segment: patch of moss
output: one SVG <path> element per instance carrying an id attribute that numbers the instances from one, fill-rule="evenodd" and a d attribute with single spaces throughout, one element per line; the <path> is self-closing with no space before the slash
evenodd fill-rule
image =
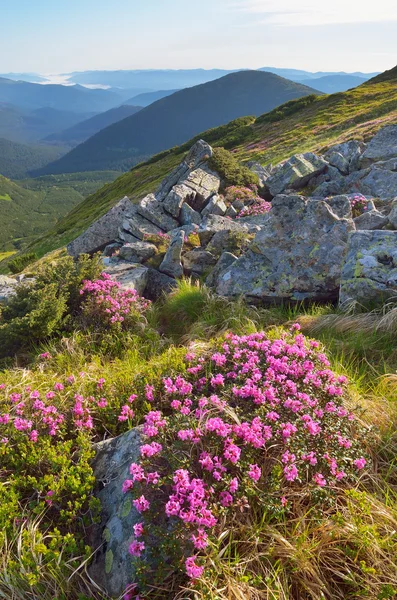
<path id="1" fill-rule="evenodd" d="M 213 155 L 208 161 L 209 167 L 221 175 L 223 188 L 225 188 L 231 185 L 244 186 L 255 185 L 259 184 L 258 176 L 246 167 L 240 164 L 233 155 L 233 154 L 223 148 L 214 148 Z"/>

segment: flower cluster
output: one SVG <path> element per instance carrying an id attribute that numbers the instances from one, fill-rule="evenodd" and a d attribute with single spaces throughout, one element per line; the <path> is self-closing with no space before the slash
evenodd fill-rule
<path id="1" fill-rule="evenodd" d="M 243 207 L 239 213 L 238 212 L 237 218 L 240 218 L 250 216 L 255 216 L 259 215 L 264 214 L 270 211 L 271 207 L 271 203 L 259 198 L 254 200 L 252 204 Z"/>
<path id="2" fill-rule="evenodd" d="M 148 548 L 152 523 L 160 512 L 172 522 L 164 534 L 183 541 L 179 546 L 186 547 L 188 539 L 194 552 L 184 560 L 186 573 L 193 580 L 200 578 L 204 570 L 203 559 L 199 556 L 206 548 L 220 521 L 255 505 L 287 510 L 290 496 L 302 489 L 321 500 L 321 494 L 332 494 L 339 486 L 355 480 L 367 463 L 362 453 L 362 433 L 353 415 L 344 405 L 347 380 L 331 371 L 329 362 L 316 341 L 305 338 L 298 324 L 276 339 L 270 339 L 264 332 L 243 336 L 228 334 L 222 343 L 206 356 L 197 356 L 191 351 L 186 357 L 186 375 L 163 379 L 163 389 L 149 392 L 166 407 L 163 412 L 153 411 L 147 415 L 144 432 L 151 442 L 141 447 L 141 462 L 130 466 L 131 477 L 123 486 L 124 491 L 133 494 L 133 502 L 143 519 L 129 552 L 137 558 Z M 162 493 L 152 494 L 158 487 Z"/>
<path id="3" fill-rule="evenodd" d="M 103 273 L 100 279 L 93 281 L 84 281 L 80 294 L 85 296 L 86 300 L 83 310 L 86 316 L 95 317 L 96 321 L 100 321 L 105 325 L 112 325 L 118 323 L 123 323 L 129 316 L 142 314 L 148 307 L 150 302 L 139 296 L 136 290 L 131 289 L 123 290 L 120 283 L 112 280 L 108 274 Z"/>
<path id="4" fill-rule="evenodd" d="M 350 200 L 351 208 L 352 206 L 353 217 L 356 217 L 363 213 L 363 212 L 367 210 L 368 200 L 363 195 L 359 194 L 357 194 Z"/>

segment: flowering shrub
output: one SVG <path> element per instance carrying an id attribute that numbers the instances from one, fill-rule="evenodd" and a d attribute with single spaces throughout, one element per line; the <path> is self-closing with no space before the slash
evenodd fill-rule
<path id="1" fill-rule="evenodd" d="M 90 324 L 94 324 L 101 327 L 113 326 L 117 324 L 123 324 L 128 327 L 133 323 L 142 318 L 142 315 L 149 305 L 150 301 L 144 299 L 133 289 L 123 290 L 120 283 L 112 280 L 108 274 L 102 273 L 101 278 L 94 281 L 86 280 L 80 292 L 85 298 L 82 311 L 84 317 Z"/>
<path id="2" fill-rule="evenodd" d="M 237 200 L 243 202 L 245 206 L 241 209 L 237 215 L 237 218 L 259 215 L 268 212 L 271 208 L 271 204 L 258 196 L 258 189 L 256 185 L 252 185 L 249 187 L 235 186 L 231 186 L 226 189 L 226 200 L 231 203 Z"/>
<path id="3" fill-rule="evenodd" d="M 124 483 L 123 492 L 133 494 L 133 504 L 143 517 L 134 530 L 135 538 L 130 547 L 130 554 L 137 560 L 141 557 L 141 591 L 145 592 L 145 577 L 153 581 L 154 573 L 148 574 L 148 557 L 158 554 L 159 543 L 153 546 L 153 539 L 160 540 L 167 555 L 173 557 L 173 564 L 181 566 L 193 582 L 203 575 L 205 568 L 205 552 L 209 552 L 219 533 L 240 514 L 257 509 L 279 515 L 288 509 L 297 491 L 309 495 L 313 504 L 325 502 L 341 486 L 354 482 L 366 465 L 362 433 L 352 414 L 343 405 L 347 380 L 334 374 L 318 342 L 306 339 L 295 324 L 289 333 L 284 333 L 277 339 L 270 339 L 262 332 L 241 337 L 231 334 L 207 356 L 186 355 L 187 377 L 164 378 L 162 388 L 155 392 L 151 385 L 146 388 L 146 398 L 163 409 L 148 411 L 142 431 L 148 440 L 141 446 L 141 461 L 130 466 L 131 477 Z M 169 519 L 168 527 L 159 528 L 155 525 L 162 518 Z"/>
<path id="4" fill-rule="evenodd" d="M 357 217 L 367 210 L 367 207 L 368 201 L 363 195 L 359 194 L 357 194 L 350 201 L 352 209 L 353 218 Z"/>

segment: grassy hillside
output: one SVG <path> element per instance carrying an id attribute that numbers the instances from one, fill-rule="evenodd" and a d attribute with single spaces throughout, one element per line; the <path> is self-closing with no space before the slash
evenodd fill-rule
<path id="1" fill-rule="evenodd" d="M 0 137 L 0 174 L 6 177 L 14 179 L 20 179 L 27 176 L 29 171 L 40 168 L 62 155 L 66 150 L 62 147 L 38 146 L 32 146 L 15 142 Z"/>
<path id="2" fill-rule="evenodd" d="M 178 88 L 173 90 L 162 90 L 151 92 L 143 93 L 133 97 L 127 100 L 125 104 L 140 106 L 144 107 L 148 106 L 156 101 L 160 99 L 171 95 L 180 90 Z"/>
<path id="3" fill-rule="evenodd" d="M 99 131 L 109 126 L 142 110 L 140 106 L 122 105 L 79 122 L 68 128 L 62 131 L 59 130 L 46 137 L 45 141 L 53 143 L 62 144 L 73 146 L 81 143 Z"/>
<path id="4" fill-rule="evenodd" d="M 308 97 L 290 103 L 256 119 L 252 117 L 243 118 L 201 134 L 204 139 L 214 146 L 222 146 L 232 151 L 240 161 L 257 160 L 263 164 L 279 162 L 297 152 L 320 151 L 337 142 L 354 138 L 365 139 L 371 136 L 382 126 L 397 122 L 397 68 L 353 90 L 324 97 Z M 183 157 L 191 145 L 192 140 L 184 145 L 154 157 L 148 162 L 137 166 L 91 196 L 64 218 L 55 229 L 35 243 L 33 247 L 40 255 L 66 244 L 82 232 L 94 220 L 103 214 L 123 196 L 128 195 L 134 200 L 140 199 L 147 193 L 154 190 L 161 180 Z"/>
<path id="5" fill-rule="evenodd" d="M 125 170 L 156 153 L 182 143 L 202 131 L 228 122 L 233 119 L 246 115 L 259 115 L 276 107 L 286 101 L 313 93 L 313 89 L 284 79 L 273 74 L 256 71 L 245 71 L 230 74 L 215 81 L 179 91 L 172 95 L 161 99 L 134 115 L 104 129 L 53 164 L 48 165 L 36 174 L 56 173 L 103 169 L 114 169 Z"/>

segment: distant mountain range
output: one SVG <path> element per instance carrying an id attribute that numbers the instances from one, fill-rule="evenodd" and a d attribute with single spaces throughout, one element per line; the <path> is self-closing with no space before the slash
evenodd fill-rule
<path id="1" fill-rule="evenodd" d="M 177 144 L 181 144 L 201 131 L 226 123 L 238 117 L 248 115 L 259 115 L 269 111 L 286 101 L 316 93 L 314 89 L 288 80 L 273 74 L 259 71 L 241 71 L 230 74 L 211 82 L 182 90 L 159 100 L 135 114 L 104 129 L 77 147 L 54 163 L 36 172 L 35 175 L 111 169 L 125 170 L 143 159 Z"/>
<path id="2" fill-rule="evenodd" d="M 342 76 L 356 76 L 368 80 L 373 77 L 379 74 L 379 72 L 368 73 L 358 72 L 351 73 L 341 72 L 313 72 L 302 70 L 283 68 L 267 67 L 263 67 L 258 70 L 264 71 L 271 72 L 294 81 L 299 81 L 311 79 L 318 79 L 327 76 L 337 75 Z"/>
<path id="3" fill-rule="evenodd" d="M 153 92 L 149 92 L 140 94 L 129 99 L 124 104 L 132 104 L 130 105 L 145 107 L 160 99 L 168 96 L 180 90 L 177 89 L 173 90 L 161 90 Z"/>
<path id="4" fill-rule="evenodd" d="M 340 75 L 337 74 L 333 75 L 328 75 L 314 79 L 304 79 L 299 82 L 305 85 L 311 85 L 320 91 L 329 94 L 345 91 L 358 86 L 368 80 L 368 78 L 360 76 L 344 74 Z"/>

